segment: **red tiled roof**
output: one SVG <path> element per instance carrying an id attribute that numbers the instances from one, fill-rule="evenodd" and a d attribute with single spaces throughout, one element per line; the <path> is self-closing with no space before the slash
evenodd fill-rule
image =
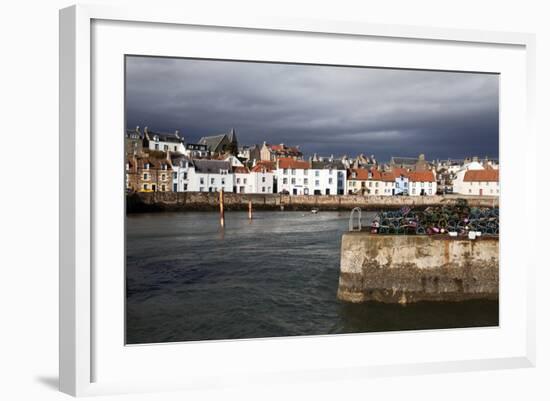
<path id="1" fill-rule="evenodd" d="M 308 169 L 311 167 L 310 166 L 309 162 L 301 160 L 295 160 L 291 158 L 280 158 L 278 161 L 278 167 L 280 168 L 303 169 Z"/>
<path id="2" fill-rule="evenodd" d="M 388 182 L 392 182 L 395 181 L 396 175 L 392 172 L 383 172 L 382 171 L 381 176 L 382 181 Z"/>
<path id="3" fill-rule="evenodd" d="M 238 166 L 233 168 L 234 173 L 245 174 L 249 173 L 249 171 L 247 167 L 244 167 Z"/>
<path id="4" fill-rule="evenodd" d="M 264 169 L 269 172 L 273 171 L 275 168 L 275 162 L 267 161 L 260 161 L 252 168 L 251 172 L 262 172 Z"/>
<path id="5" fill-rule="evenodd" d="M 485 169 L 483 170 L 469 170 L 465 172 L 464 179 L 465 182 L 499 182 L 499 170 L 493 169 Z"/>
<path id="6" fill-rule="evenodd" d="M 416 171 L 414 172 L 409 172 L 406 174 L 411 182 L 436 182 L 435 177 L 432 171 Z"/>
<path id="7" fill-rule="evenodd" d="M 393 167 L 392 172 L 393 173 L 395 178 L 396 178 L 402 175 L 405 176 L 408 174 L 408 170 L 404 168 L 397 167 Z"/>
<path id="8" fill-rule="evenodd" d="M 356 175 L 356 176 L 351 175 L 350 177 L 351 179 L 362 180 L 370 180 L 379 181 L 383 180 L 382 174 L 379 170 L 375 169 L 370 169 L 371 177 L 369 177 L 369 170 L 368 170 L 364 168 L 352 168 L 351 171 L 352 175 L 355 171 Z"/>
<path id="9" fill-rule="evenodd" d="M 300 150 L 296 147 L 292 146 L 287 146 L 283 144 L 278 144 L 280 145 L 267 145 L 271 151 L 279 153 L 288 154 L 293 154 L 297 155 L 301 154 Z"/>

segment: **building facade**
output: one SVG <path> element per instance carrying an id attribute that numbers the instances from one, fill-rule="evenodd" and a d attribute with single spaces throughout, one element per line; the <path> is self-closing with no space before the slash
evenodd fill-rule
<path id="1" fill-rule="evenodd" d="M 408 173 L 409 185 L 409 196 L 416 196 L 435 195 L 437 191 L 437 184 L 434 173 L 429 170 L 427 171 L 414 171 Z"/>

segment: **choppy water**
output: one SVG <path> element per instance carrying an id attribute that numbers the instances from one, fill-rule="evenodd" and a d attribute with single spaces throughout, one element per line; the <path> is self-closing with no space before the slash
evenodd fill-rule
<path id="1" fill-rule="evenodd" d="M 203 212 L 199 213 L 169 213 L 130 215 L 127 219 L 127 344 L 196 340 L 251 338 L 437 328 L 470 327 L 498 325 L 498 302 L 476 301 L 457 303 L 421 303 L 405 306 L 374 303 L 349 304 L 336 300 L 339 270 L 340 237 L 347 229 L 349 212 L 321 212 L 316 215 L 300 212 L 257 212 L 250 223 L 245 212 L 226 212 L 226 228 L 220 229 L 217 213 Z"/>

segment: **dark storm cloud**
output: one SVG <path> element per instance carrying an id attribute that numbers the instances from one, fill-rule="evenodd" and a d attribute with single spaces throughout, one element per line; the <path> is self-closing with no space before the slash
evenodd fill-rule
<path id="1" fill-rule="evenodd" d="M 305 154 L 340 155 L 373 154 L 382 160 L 388 160 L 391 155 L 412 156 L 425 153 L 427 158 L 460 158 L 471 155 L 498 157 L 498 75 L 441 72 L 276 64 L 138 57 L 128 57 L 126 67 L 127 128 L 148 126 L 152 130 L 167 131 L 180 130 L 189 142 L 197 141 L 201 136 L 219 134 L 235 127 L 240 144 L 283 143 L 301 146 Z"/>

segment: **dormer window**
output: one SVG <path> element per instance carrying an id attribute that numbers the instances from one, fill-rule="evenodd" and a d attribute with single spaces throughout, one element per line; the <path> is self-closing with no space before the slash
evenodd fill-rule
<path id="1" fill-rule="evenodd" d="M 144 169 L 148 170 L 150 167 L 150 163 L 145 163 L 144 165 Z"/>

